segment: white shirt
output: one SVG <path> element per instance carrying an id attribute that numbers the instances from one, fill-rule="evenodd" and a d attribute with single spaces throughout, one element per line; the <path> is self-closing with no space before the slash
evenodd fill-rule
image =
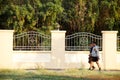
<path id="1" fill-rule="evenodd" d="M 91 56 L 92 55 L 94 57 L 99 57 L 99 50 L 98 46 L 94 46 L 92 50 Z"/>

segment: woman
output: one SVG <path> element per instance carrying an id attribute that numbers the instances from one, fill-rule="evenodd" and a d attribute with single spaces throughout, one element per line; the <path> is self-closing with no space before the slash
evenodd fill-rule
<path id="1" fill-rule="evenodd" d="M 90 57 L 89 62 L 90 60 L 90 66 L 89 70 L 94 70 L 95 69 L 94 64 L 95 61 L 100 71 L 101 69 L 101 68 L 99 64 L 99 49 L 95 42 L 93 42 L 92 45 L 92 49 L 89 56 L 90 56 L 89 59 Z"/>
<path id="2" fill-rule="evenodd" d="M 93 44 L 90 44 L 90 52 L 88 60 L 88 62 L 90 65 L 89 70 L 93 70 L 91 69 L 96 68 L 91 64 L 92 62 L 92 54 Z"/>

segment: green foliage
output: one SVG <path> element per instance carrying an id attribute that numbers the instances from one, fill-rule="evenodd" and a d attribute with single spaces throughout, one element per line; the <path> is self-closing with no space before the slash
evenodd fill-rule
<path id="1" fill-rule="evenodd" d="M 68 34 L 73 33 L 80 31 L 84 31 L 84 20 L 85 10 L 86 8 L 84 2 L 80 3 L 79 0 L 70 0 L 72 1 L 67 0 L 63 0 L 62 5 L 64 8 L 64 10 L 60 17 L 61 19 L 59 22 L 61 26 L 62 24 L 62 29 L 66 29 L 68 33 Z M 83 5 L 80 5 L 81 4 Z"/>
<path id="2" fill-rule="evenodd" d="M 1 4 L 0 7 L 0 23 L 1 29 L 13 29 L 16 31 L 14 32 L 20 33 L 26 31 L 34 30 L 41 31 L 50 32 L 51 29 L 53 29 L 55 28 L 51 26 L 57 22 L 56 20 L 58 15 L 58 14 L 62 13 L 63 9 L 61 6 L 60 1 L 58 0 L 44 1 L 46 0 L 7 0 L 5 1 L 1 0 L 0 3 Z M 46 27 L 46 29 L 45 29 L 42 27 Z"/>
<path id="3" fill-rule="evenodd" d="M 65 30 L 67 30 L 67 34 L 69 34 L 82 31 L 87 32 L 92 32 L 98 34 L 100 34 L 102 30 L 119 30 L 120 32 L 120 0 L 0 0 L 0 28 L 3 29 L 14 29 L 16 33 L 21 33 L 21 32 L 33 30 L 47 33 L 48 35 L 50 32 L 50 30 L 55 29 L 56 29 L 55 24 L 58 23 L 60 24 L 60 29 Z"/>
<path id="4" fill-rule="evenodd" d="M 105 23 L 107 27 L 108 25 L 108 29 L 113 30 L 113 29 L 115 22 L 114 18 L 106 18 Z"/>
<path id="5" fill-rule="evenodd" d="M 120 4 L 119 3 L 118 4 L 119 0 L 102 0 L 101 2 L 100 0 L 99 7 L 100 11 L 98 20 L 97 20 L 95 28 L 96 27 L 98 31 L 99 28 L 99 32 L 98 32 L 99 34 L 101 30 L 119 30 L 120 26 L 119 28 L 120 24 L 119 22 L 120 20 L 120 16 L 119 12 L 120 8 Z"/>

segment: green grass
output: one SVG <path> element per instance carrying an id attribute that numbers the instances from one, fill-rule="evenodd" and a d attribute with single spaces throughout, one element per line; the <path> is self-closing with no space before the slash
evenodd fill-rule
<path id="1" fill-rule="evenodd" d="M 32 70 L 34 71 L 26 70 L 0 70 L 0 80 L 120 80 L 120 71 L 92 71 L 84 70 L 72 69 L 62 70 L 58 71 L 52 70 L 38 69 L 40 70 Z"/>

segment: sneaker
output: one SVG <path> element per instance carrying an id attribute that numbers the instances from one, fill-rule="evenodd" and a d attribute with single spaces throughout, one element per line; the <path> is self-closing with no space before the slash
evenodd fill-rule
<path id="1" fill-rule="evenodd" d="M 92 70 L 96 69 L 94 68 L 96 67 L 92 66 Z"/>
<path id="2" fill-rule="evenodd" d="M 101 68 L 99 68 L 99 71 L 101 71 Z"/>
<path id="3" fill-rule="evenodd" d="M 91 70 L 91 68 L 87 69 L 90 70 Z"/>

